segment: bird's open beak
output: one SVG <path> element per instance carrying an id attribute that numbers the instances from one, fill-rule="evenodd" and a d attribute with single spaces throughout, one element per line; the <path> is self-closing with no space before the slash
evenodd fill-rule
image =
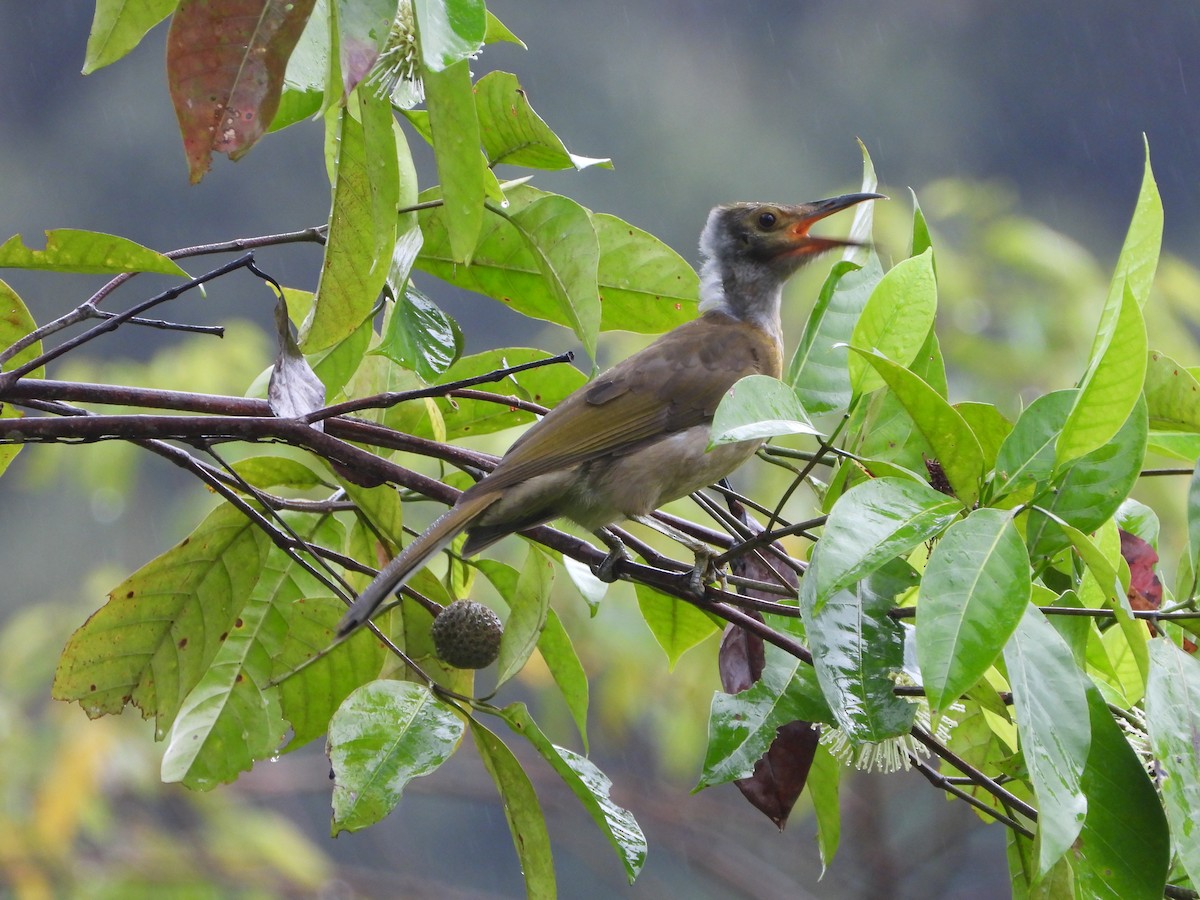
<path id="1" fill-rule="evenodd" d="M 815 223 L 827 217 L 864 201 L 878 199 L 888 199 L 885 195 L 866 192 L 845 194 L 827 199 L 809 202 L 791 208 L 793 220 L 786 232 L 788 236 L 788 248 L 784 251 L 789 255 L 814 255 L 836 247 L 853 246 L 861 246 L 861 242 L 843 239 L 827 238 L 809 235 L 809 230 Z"/>

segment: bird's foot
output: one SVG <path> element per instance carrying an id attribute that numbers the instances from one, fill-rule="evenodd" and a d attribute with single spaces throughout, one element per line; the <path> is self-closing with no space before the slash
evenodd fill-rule
<path id="1" fill-rule="evenodd" d="M 600 563 L 592 568 L 593 573 L 601 582 L 610 583 L 616 581 L 618 577 L 615 569 L 618 563 L 630 561 L 631 557 L 623 542 L 614 534 L 606 530 L 602 529 L 595 532 L 596 536 L 609 548 L 609 553 Z"/>
<path id="2" fill-rule="evenodd" d="M 701 596 L 704 592 L 705 585 L 714 581 L 718 582 L 723 590 L 726 585 L 726 572 L 717 566 L 715 560 L 721 555 L 706 545 L 697 545 L 692 548 L 695 555 L 695 564 L 688 574 L 688 586 L 690 591 Z"/>

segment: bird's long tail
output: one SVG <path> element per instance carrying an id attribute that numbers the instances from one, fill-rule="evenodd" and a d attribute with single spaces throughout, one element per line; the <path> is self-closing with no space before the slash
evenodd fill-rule
<path id="1" fill-rule="evenodd" d="M 403 551 L 387 564 L 361 593 L 340 621 L 337 631 L 339 638 L 347 635 L 369 620 L 379 606 L 402 587 L 415 573 L 463 531 L 489 506 L 500 498 L 497 493 L 484 493 L 465 498 L 434 521 L 425 531 L 406 546 Z"/>

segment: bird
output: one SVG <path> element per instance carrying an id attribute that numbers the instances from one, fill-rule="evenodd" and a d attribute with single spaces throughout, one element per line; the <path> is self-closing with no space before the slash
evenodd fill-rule
<path id="1" fill-rule="evenodd" d="M 759 373 L 780 378 L 784 356 L 780 309 L 783 284 L 806 263 L 829 249 L 858 245 L 854 241 L 810 235 L 809 230 L 819 220 L 864 201 L 887 198 L 863 191 L 800 204 L 741 202 L 714 207 L 701 234 L 699 317 L 676 327 L 571 393 L 517 439 L 492 471 L 460 495 L 457 502 L 391 560 L 353 602 L 338 625 L 338 637 L 345 637 L 368 621 L 383 602 L 464 530 L 468 534 L 461 554 L 472 556 L 509 534 L 564 517 L 597 534 L 613 549 L 607 564 L 621 551 L 620 543 L 598 529 L 625 518 L 644 522 L 656 508 L 720 480 L 752 456 L 763 442 L 750 440 L 708 448 L 712 418 L 722 398 L 741 377 Z M 611 580 L 611 566 L 602 566 L 603 576 Z"/>

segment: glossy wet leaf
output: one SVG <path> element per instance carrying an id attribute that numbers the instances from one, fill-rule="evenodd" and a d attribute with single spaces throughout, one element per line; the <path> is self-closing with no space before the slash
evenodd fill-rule
<path id="1" fill-rule="evenodd" d="M 412 369 L 426 382 L 431 382 L 446 371 L 461 355 L 465 339 L 457 323 L 430 299 L 416 289 L 410 289 L 397 300 L 378 351 L 399 365 Z"/>
<path id="2" fill-rule="evenodd" d="M 425 686 L 405 681 L 379 680 L 367 684 L 352 692 L 330 721 L 327 751 L 334 775 L 332 835 L 362 829 L 379 821 L 396 807 L 408 782 L 434 771 L 454 753 L 464 732 L 463 721 L 450 706 L 436 698 Z"/>
<path id="3" fill-rule="evenodd" d="M 937 290 L 932 261 L 932 249 L 919 255 L 899 262 L 883 276 L 872 292 L 854 328 L 849 342 L 852 347 L 881 355 L 901 366 L 907 366 L 925 342 L 937 309 Z M 884 381 L 864 357 L 852 354 L 848 360 L 850 383 L 856 397 L 881 387 Z"/>
<path id="4" fill-rule="evenodd" d="M 833 720 L 812 667 L 777 649 L 769 646 L 766 650 L 766 663 L 758 680 L 754 684 L 738 693 L 715 692 L 709 712 L 709 739 L 700 779 L 695 790 L 749 776 L 775 740 L 778 729 L 797 720 L 807 723 Z"/>
<path id="5" fill-rule="evenodd" d="M 487 29 L 486 9 L 483 0 L 412 0 L 420 37 L 420 43 L 425 65 L 432 71 L 440 71 L 461 61 L 465 62 L 481 48 Z"/>
<path id="6" fill-rule="evenodd" d="M 469 722 L 472 736 L 483 763 L 499 792 L 526 887 L 527 896 L 531 898 L 557 896 L 555 875 L 546 820 L 531 781 L 512 752 L 499 738 L 473 717 Z"/>
<path id="7" fill-rule="evenodd" d="M 878 742 L 907 732 L 913 724 L 917 706 L 893 693 L 896 674 L 903 665 L 904 645 L 902 626 L 888 614 L 897 596 L 917 583 L 917 576 L 904 561 L 894 560 L 848 586 L 833 591 L 821 606 L 817 606 L 814 574 L 821 578 L 825 541 L 820 542 L 801 586 L 800 606 L 819 684 L 837 724 L 855 744 Z"/>
<path id="8" fill-rule="evenodd" d="M 154 716 L 160 738 L 172 724 L 187 694 L 201 681 L 237 621 L 261 570 L 269 543 L 239 510 L 224 504 L 213 511 L 187 538 L 135 572 L 110 593 L 108 602 L 71 636 L 60 658 L 52 691 L 56 699 L 79 702 L 90 717 L 120 712 L 130 702 L 146 717 Z"/>
<path id="9" fill-rule="evenodd" d="M 1070 649 L 1040 611 L 1030 604 L 1003 652 L 1013 694 L 1020 745 L 1038 803 L 1039 875 L 1049 871 L 1079 836 L 1089 806 L 1081 785 L 1091 741 L 1091 725 L 1084 677 L 1075 665 Z"/>
<path id="10" fill-rule="evenodd" d="M 580 735 L 585 752 L 588 748 L 587 719 L 589 704 L 589 686 L 587 673 L 580 661 L 570 637 L 554 609 L 550 608 L 537 644 L 537 648 L 560 691 Z"/>
<path id="11" fill-rule="evenodd" d="M 1023 542 L 1008 511 L 983 508 L 973 511 L 967 518 L 950 526 L 932 551 L 922 579 L 916 624 L 917 655 L 926 694 L 934 714 L 941 713 L 981 678 L 998 656 L 1023 615 L 1032 591 L 1029 560 Z"/>
<path id="12" fill-rule="evenodd" d="M 821 563 L 816 579 L 805 577 L 804 585 L 812 584 L 816 592 L 814 599 L 818 610 L 829 595 L 850 585 L 894 559 L 905 555 L 915 547 L 941 533 L 956 517 L 961 510 L 959 501 L 935 490 L 922 482 L 896 477 L 881 477 L 857 484 L 838 500 L 828 516 L 820 546 Z"/>
<path id="13" fill-rule="evenodd" d="M 982 449 L 970 427 L 959 413 L 929 385 L 910 371 L 882 356 L 852 347 L 852 358 L 865 359 L 901 402 L 932 449 L 957 497 L 969 509 L 976 501 L 984 468 Z"/>
<path id="14" fill-rule="evenodd" d="M 1012 430 L 1000 445 L 995 464 L 995 489 L 998 497 L 1051 478 L 1054 468 L 1054 447 L 1058 436 L 1074 403 L 1075 390 L 1052 391 L 1035 399 L 1020 415 Z"/>
<path id="15" fill-rule="evenodd" d="M 45 232 L 45 249 L 39 250 L 26 246 L 20 235 L 13 235 L 0 246 L 0 267 L 92 274 L 118 274 L 126 272 L 152 272 L 188 278 L 188 273 L 170 258 L 122 237 L 96 232 L 73 229 L 53 229 Z"/>
<path id="16" fill-rule="evenodd" d="M 795 392 L 780 380 L 764 375 L 752 375 L 739 379 L 722 398 L 714 415 L 709 446 L 790 434 L 817 434 Z"/>
<path id="17" fill-rule="evenodd" d="M 536 725 L 524 704 L 516 703 L 505 707 L 501 712 L 502 717 L 514 731 L 524 736 L 578 798 L 592 819 L 616 851 L 623 864 L 630 884 L 634 881 L 645 863 L 647 848 L 645 836 L 631 813 L 613 802 L 610 796 L 612 781 L 587 758 L 551 743 Z"/>
<path id="18" fill-rule="evenodd" d="M 1147 727 L 1153 754 L 1164 775 L 1161 785 L 1162 798 L 1177 854 L 1192 883 L 1200 885 L 1200 755 L 1197 751 L 1197 743 L 1200 739 L 1200 660 L 1161 636 L 1149 642 L 1150 671 L 1145 700 Z"/>
<path id="19" fill-rule="evenodd" d="M 267 130 L 278 107 L 287 61 L 305 27 L 315 0 L 182 0 L 171 21 L 167 39 L 167 73 L 171 96 L 179 122 L 192 183 L 198 183 L 210 167 L 212 152 L 224 153 L 235 160 L 247 152 Z"/>

